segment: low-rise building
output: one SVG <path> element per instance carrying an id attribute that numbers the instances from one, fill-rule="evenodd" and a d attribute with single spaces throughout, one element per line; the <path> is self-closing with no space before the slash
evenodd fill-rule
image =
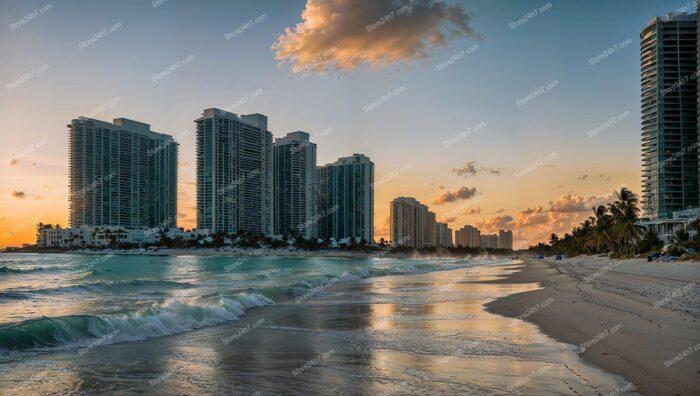
<path id="1" fill-rule="evenodd" d="M 187 231 L 177 228 L 164 229 L 156 228 L 129 228 L 110 226 L 93 227 L 86 226 L 78 228 L 44 228 L 39 231 L 38 247 L 102 247 L 114 244 L 134 244 L 139 246 L 158 243 L 163 232 L 170 239 L 194 240 L 201 236 L 206 236 L 210 234 L 209 230 L 199 230 Z"/>

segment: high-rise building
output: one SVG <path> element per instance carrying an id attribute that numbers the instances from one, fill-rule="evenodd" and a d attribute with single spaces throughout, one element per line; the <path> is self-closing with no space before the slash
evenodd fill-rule
<path id="1" fill-rule="evenodd" d="M 428 211 L 426 206 L 422 204 L 414 198 L 408 197 L 398 197 L 393 200 L 390 205 L 390 231 L 392 243 L 396 246 L 403 246 L 419 248 L 425 247 L 426 227 L 428 216 Z"/>
<path id="2" fill-rule="evenodd" d="M 484 235 L 480 235 L 480 244 L 481 248 L 488 249 L 497 249 L 498 247 L 498 235 L 494 234 L 488 234 Z"/>
<path id="3" fill-rule="evenodd" d="M 457 246 L 474 248 L 475 247 L 479 247 L 481 244 L 481 235 L 479 229 L 476 228 L 470 225 L 466 225 L 461 229 L 455 231 L 455 245 Z"/>
<path id="4" fill-rule="evenodd" d="M 74 228 L 85 226 L 104 226 L 166 228 L 177 227 L 177 167 L 178 145 L 171 136 L 150 131 L 150 125 L 123 118 L 117 118 L 111 123 L 84 117 L 72 120 L 69 126 L 70 188 L 69 204 L 70 210 L 70 226 Z"/>
<path id="5" fill-rule="evenodd" d="M 438 239 L 438 245 L 444 247 L 448 247 L 452 246 L 453 235 L 452 237 L 453 230 L 445 223 L 440 223 L 440 222 L 436 224 Z"/>
<path id="6" fill-rule="evenodd" d="M 275 140 L 273 145 L 274 167 L 273 185 L 274 199 L 274 233 L 280 235 L 300 235 L 306 238 L 317 237 L 317 221 L 315 217 L 317 213 L 317 184 L 316 167 L 317 149 L 316 144 L 309 142 L 309 133 L 298 131 L 289 133 L 285 137 Z"/>
<path id="7" fill-rule="evenodd" d="M 646 216 L 661 219 L 672 218 L 672 212 L 698 206 L 699 192 L 698 153 L 694 151 L 698 141 L 698 97 L 697 76 L 698 64 L 697 19 L 695 14 L 674 13 L 667 16 L 653 18 L 641 32 L 642 147 L 643 172 L 642 177 L 642 205 Z"/>
<path id="8" fill-rule="evenodd" d="M 373 242 L 374 194 L 372 187 L 374 180 L 374 164 L 369 158 L 361 154 L 353 154 L 353 156 L 339 158 L 336 162 L 320 167 L 317 171 L 319 183 L 319 210 L 317 217 L 321 238 L 335 238 L 336 240 L 353 238 L 357 241 Z"/>
<path id="9" fill-rule="evenodd" d="M 511 230 L 499 230 L 498 233 L 498 240 L 497 247 L 500 249 L 507 249 L 512 250 L 513 246 L 513 234 Z"/>
<path id="10" fill-rule="evenodd" d="M 273 221 L 273 203 L 272 184 L 273 176 L 272 135 L 267 128 L 267 117 L 260 114 L 238 115 L 215 108 L 205 109 L 200 118 L 196 119 L 197 195 L 197 228 L 209 230 L 213 232 L 226 232 L 233 233 L 242 231 L 254 234 L 272 235 Z"/>
<path id="11" fill-rule="evenodd" d="M 424 230 L 425 228 L 424 241 L 426 246 L 438 246 L 437 229 L 436 215 L 434 212 L 427 210 L 427 206 L 426 209 L 427 214 L 425 221 Z"/>

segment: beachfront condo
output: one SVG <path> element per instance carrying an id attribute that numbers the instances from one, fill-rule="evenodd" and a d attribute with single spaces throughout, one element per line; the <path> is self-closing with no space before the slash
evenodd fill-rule
<path id="1" fill-rule="evenodd" d="M 317 145 L 309 141 L 309 133 L 296 131 L 276 140 L 273 145 L 273 183 L 274 205 L 273 213 L 274 223 L 274 233 L 278 235 L 299 235 L 308 239 L 318 235 L 315 217 L 317 213 L 317 178 L 316 173 Z"/>
<path id="2" fill-rule="evenodd" d="M 475 247 L 480 247 L 481 243 L 480 236 L 481 238 L 480 230 L 470 225 L 465 225 L 463 228 L 455 231 L 455 245 L 457 246 L 474 248 Z"/>
<path id="3" fill-rule="evenodd" d="M 68 126 L 69 132 L 70 183 L 69 210 L 70 226 L 74 228 L 85 226 L 150 227 L 170 228 L 177 225 L 177 173 L 178 144 L 171 136 L 151 131 L 150 125 L 123 118 L 114 119 L 112 123 L 84 117 L 72 120 Z"/>
<path id="4" fill-rule="evenodd" d="M 674 13 L 664 17 L 654 17 L 641 32 L 641 55 L 642 169 L 642 203 L 645 214 L 653 219 L 667 219 L 672 217 L 673 212 L 698 206 L 698 121 L 697 61 L 698 54 L 696 14 Z"/>
<path id="5" fill-rule="evenodd" d="M 428 208 L 412 197 L 396 197 L 390 204 L 390 238 L 394 246 L 401 246 L 421 248 L 426 245 L 425 240 L 425 227 L 428 217 Z"/>
<path id="6" fill-rule="evenodd" d="M 272 165 L 272 133 L 267 130 L 267 117 L 260 114 L 238 115 L 215 108 L 205 109 L 200 118 L 196 119 L 196 134 L 197 228 L 218 232 L 236 233 L 240 231 L 258 235 L 272 235 L 273 222 Z"/>
<path id="7" fill-rule="evenodd" d="M 494 234 L 486 234 L 480 236 L 480 247 L 484 249 L 497 249 L 498 247 L 498 235 Z"/>
<path id="8" fill-rule="evenodd" d="M 496 246 L 500 249 L 507 249 L 512 250 L 513 246 L 513 234 L 511 230 L 499 230 L 498 233 L 498 246 Z"/>
<path id="9" fill-rule="evenodd" d="M 442 223 L 438 222 L 436 225 L 437 232 L 438 244 L 443 247 L 448 247 L 452 246 L 453 235 L 453 230 L 446 223 Z"/>
<path id="10" fill-rule="evenodd" d="M 318 211 L 316 218 L 319 228 L 319 237 L 340 240 L 353 238 L 357 241 L 373 242 L 374 194 L 373 188 L 374 176 L 374 163 L 367 157 L 361 154 L 353 154 L 352 156 L 339 158 L 336 162 L 322 166 L 317 169 L 319 190 Z"/>

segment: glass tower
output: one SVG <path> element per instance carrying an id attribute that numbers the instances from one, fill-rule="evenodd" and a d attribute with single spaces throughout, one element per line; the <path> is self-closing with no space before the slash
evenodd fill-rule
<path id="1" fill-rule="evenodd" d="M 197 228 L 218 232 L 236 233 L 242 231 L 258 235 L 272 235 L 272 134 L 267 129 L 267 117 L 259 114 L 244 115 L 240 116 L 218 109 L 212 108 L 204 110 L 202 116 L 196 120 L 197 196 Z"/>
<path id="2" fill-rule="evenodd" d="M 148 124 L 121 118 L 116 119 L 111 123 L 84 117 L 72 120 L 69 126 L 70 190 L 69 204 L 70 208 L 70 225 L 75 228 L 83 226 L 118 226 L 128 228 L 146 227 L 171 228 L 177 225 L 177 167 L 178 145 L 171 136 L 152 132 Z"/>
<path id="3" fill-rule="evenodd" d="M 643 167 L 642 182 L 642 204 L 646 216 L 661 219 L 671 218 L 674 211 L 698 206 L 698 200 L 697 103 L 697 26 L 696 14 L 671 14 L 665 17 L 654 17 L 641 33 L 642 143 L 642 163 Z"/>
<path id="4" fill-rule="evenodd" d="M 317 149 L 316 144 L 309 142 L 309 133 L 297 131 L 275 141 L 273 145 L 274 165 L 274 233 L 278 235 L 301 235 L 308 239 L 318 235 L 317 230 L 317 188 L 316 161 Z"/>
<path id="5" fill-rule="evenodd" d="M 340 158 L 334 163 L 318 168 L 319 192 L 319 210 L 318 214 L 320 238 L 332 237 L 337 240 L 349 238 L 353 238 L 358 242 L 363 240 L 369 243 L 373 242 L 374 197 L 372 186 L 374 181 L 374 164 L 369 158 L 361 154 L 353 154 L 353 156 Z"/>

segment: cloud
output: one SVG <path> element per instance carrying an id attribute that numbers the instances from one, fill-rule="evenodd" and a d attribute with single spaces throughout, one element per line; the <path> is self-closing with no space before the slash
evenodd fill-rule
<path id="1" fill-rule="evenodd" d="M 16 165 L 21 161 L 18 159 L 14 159 L 14 158 L 9 161 L 9 165 L 12 166 Z"/>
<path id="2" fill-rule="evenodd" d="M 504 215 L 488 218 L 476 223 L 477 228 L 479 228 L 482 232 L 482 234 L 495 231 L 502 229 L 513 229 L 515 224 L 514 223 L 514 218 L 509 215 Z"/>
<path id="3" fill-rule="evenodd" d="M 584 180 L 588 179 L 589 175 L 587 174 L 583 174 L 585 175 L 578 176 L 577 179 L 578 180 Z"/>
<path id="4" fill-rule="evenodd" d="M 502 208 L 498 210 L 497 209 L 496 213 L 499 214 L 504 212 L 504 208 Z"/>
<path id="5" fill-rule="evenodd" d="M 439 205 L 446 203 L 453 202 L 460 200 L 467 200 L 473 198 L 477 193 L 476 188 L 463 187 L 458 190 L 454 192 L 447 191 L 434 200 L 433 203 Z"/>
<path id="6" fill-rule="evenodd" d="M 471 215 L 480 214 L 481 212 L 480 206 L 476 208 L 469 208 L 466 212 L 467 215 Z"/>
<path id="7" fill-rule="evenodd" d="M 23 199 L 26 197 L 26 193 L 25 193 L 21 191 L 16 191 L 16 190 L 11 194 L 14 198 Z"/>
<path id="8" fill-rule="evenodd" d="M 472 14 L 464 10 L 461 4 L 450 4 L 441 0 L 375 0 L 358 3 L 352 0 L 308 0 L 301 16 L 303 21 L 292 27 L 287 27 L 272 46 L 278 61 L 291 64 L 293 74 L 314 72 L 320 74 L 330 70 L 348 71 L 363 65 L 376 69 L 394 64 L 411 64 L 415 61 L 426 61 L 434 49 L 447 46 L 448 41 L 464 36 L 478 39 L 479 35 L 470 26 Z"/>
<path id="9" fill-rule="evenodd" d="M 550 201 L 550 211 L 555 212 L 582 212 L 590 210 L 593 205 L 594 197 L 588 198 L 590 199 L 585 199 L 581 196 L 576 194 L 567 194 L 562 196 L 555 201 Z"/>
<path id="10" fill-rule="evenodd" d="M 445 223 L 452 223 L 456 221 L 457 220 L 456 217 L 453 216 L 446 218 L 440 221 L 442 222 Z"/>
<path id="11" fill-rule="evenodd" d="M 499 168 L 494 168 L 480 167 L 481 170 L 484 171 L 488 172 L 492 174 L 499 175 L 501 174 L 501 169 Z"/>
<path id="12" fill-rule="evenodd" d="M 543 224 L 547 224 L 550 220 L 548 211 L 541 207 L 531 207 L 519 212 L 516 216 L 516 226 L 520 228 L 525 227 L 534 226 Z"/>
<path id="13" fill-rule="evenodd" d="M 472 161 L 465 163 L 462 168 L 453 168 L 452 172 L 453 172 L 460 176 L 474 176 L 478 173 L 477 169 L 475 165 L 475 161 Z"/>
<path id="14" fill-rule="evenodd" d="M 501 168 L 490 168 L 482 166 L 479 166 L 477 171 L 476 161 L 470 161 L 465 163 L 462 168 L 453 168 L 452 172 L 460 176 L 469 176 L 467 177 L 475 176 L 481 171 L 496 175 L 501 175 Z"/>

